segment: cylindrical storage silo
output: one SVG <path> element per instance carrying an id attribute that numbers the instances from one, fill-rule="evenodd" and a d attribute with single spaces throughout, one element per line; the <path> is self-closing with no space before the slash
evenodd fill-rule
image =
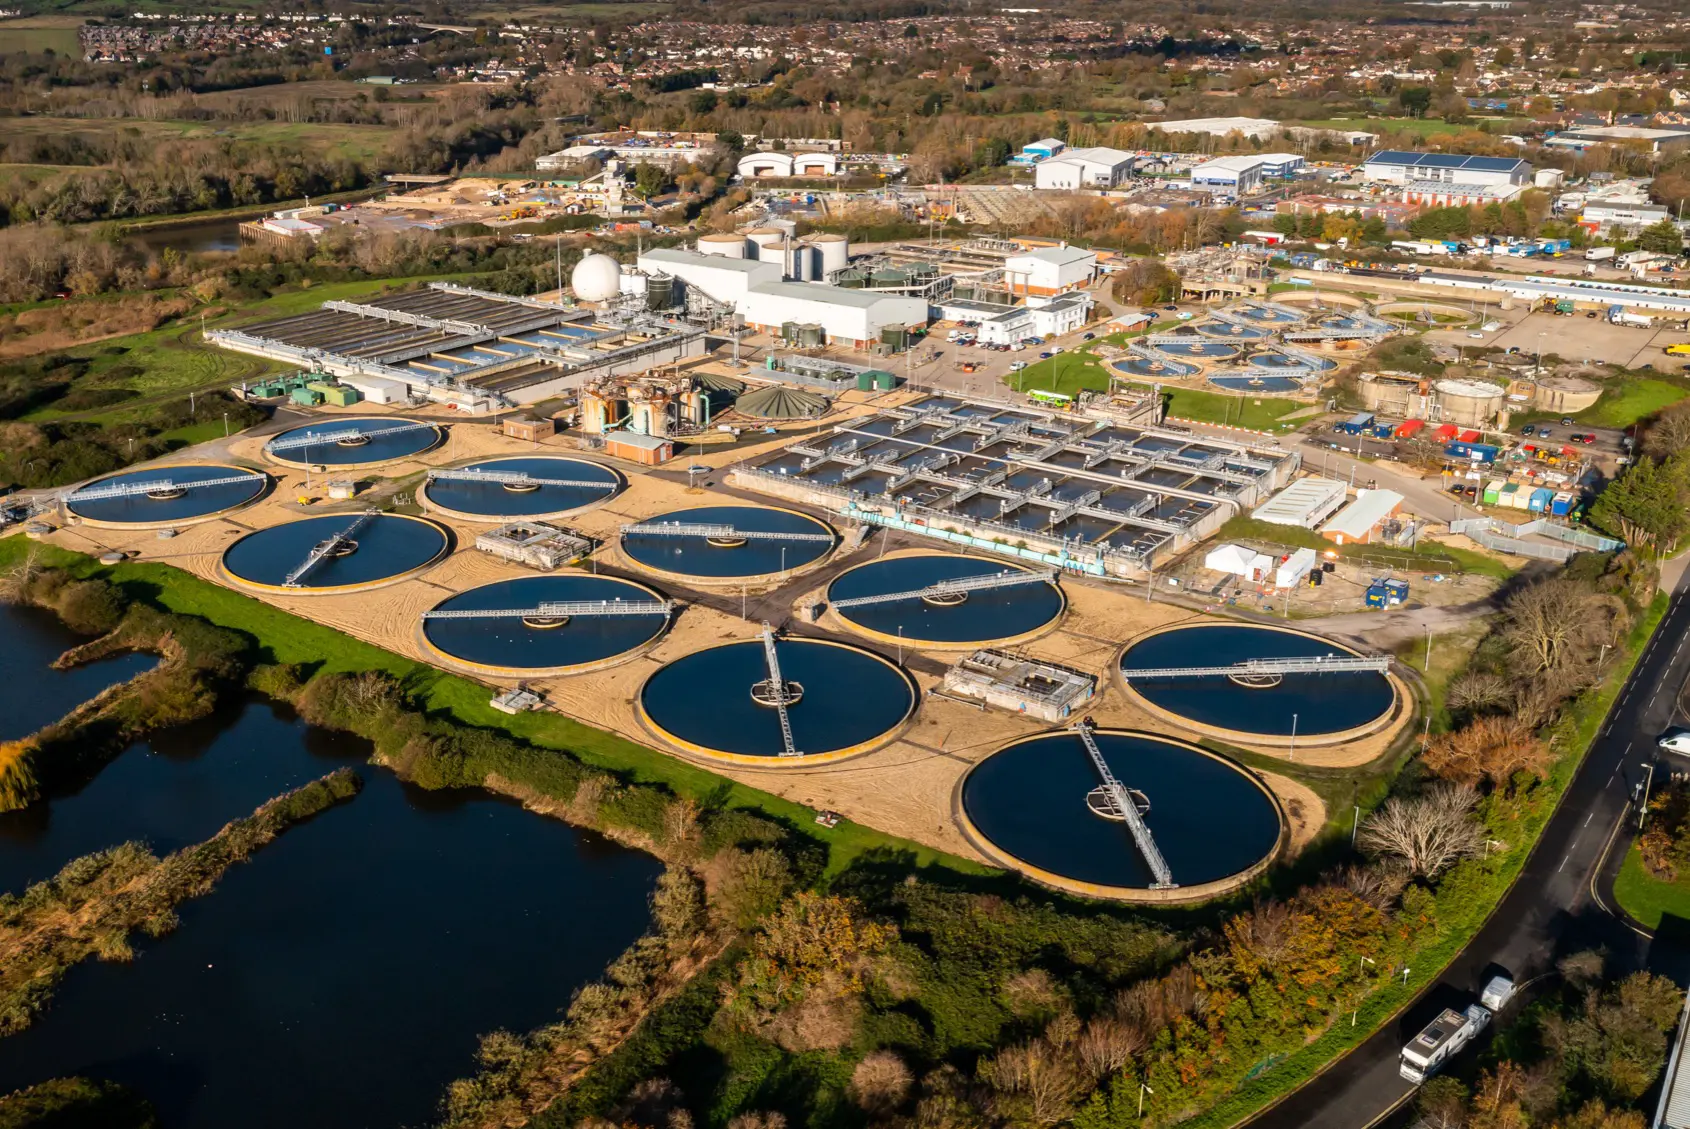
<path id="1" fill-rule="evenodd" d="M 786 247 L 786 232 L 782 232 L 781 228 L 753 228 L 749 232 L 745 232 L 745 251 L 764 262 L 781 262 L 782 248 Z"/>
<path id="2" fill-rule="evenodd" d="M 660 311 L 668 309 L 675 305 L 674 280 L 669 276 L 654 275 L 646 277 L 645 292 L 647 309 L 651 311 Z"/>
<path id="3" fill-rule="evenodd" d="M 895 326 L 886 326 L 881 330 L 881 342 L 896 351 L 902 351 L 907 348 L 908 338 L 907 328 Z"/>
<path id="4" fill-rule="evenodd" d="M 864 274 L 860 271 L 853 268 L 841 272 L 835 280 L 835 284 L 844 288 L 864 288 Z"/>
<path id="5" fill-rule="evenodd" d="M 786 273 L 789 278 L 798 281 L 813 281 L 815 277 L 813 266 L 813 250 L 806 244 L 795 244 L 790 247 L 786 265 Z"/>
<path id="6" fill-rule="evenodd" d="M 846 269 L 849 261 L 849 243 L 846 236 L 832 233 L 822 233 L 811 237 L 810 242 L 816 249 L 819 260 L 818 277 L 824 280 L 835 271 Z"/>
<path id="7" fill-rule="evenodd" d="M 697 241 L 697 251 L 701 254 L 717 255 L 730 258 L 743 259 L 747 257 L 747 239 L 738 233 L 704 234 Z"/>
<path id="8" fill-rule="evenodd" d="M 824 343 L 824 335 L 822 327 L 814 322 L 800 326 L 799 343 L 805 347 L 821 347 Z"/>
<path id="9" fill-rule="evenodd" d="M 782 322 L 781 331 L 781 338 L 786 341 L 792 341 L 796 340 L 799 334 L 799 323 L 792 321 Z"/>

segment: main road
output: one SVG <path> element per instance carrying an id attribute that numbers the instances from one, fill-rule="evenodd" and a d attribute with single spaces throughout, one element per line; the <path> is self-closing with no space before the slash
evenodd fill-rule
<path id="1" fill-rule="evenodd" d="M 1506 970 L 1519 984 L 1552 971 L 1561 955 L 1606 946 L 1616 971 L 1643 965 L 1649 943 L 1593 898 L 1593 879 L 1612 842 L 1624 843 L 1620 821 L 1636 814 L 1633 798 L 1656 755 L 1655 738 L 1675 718 L 1676 704 L 1690 668 L 1690 601 L 1681 582 L 1668 610 L 1516 883 L 1478 935 L 1413 1006 L 1323 1073 L 1247 1123 L 1253 1129 L 1367 1129 L 1410 1101 L 1415 1089 L 1397 1074 L 1400 1048 L 1444 1006 L 1472 1002 L 1488 973 Z"/>

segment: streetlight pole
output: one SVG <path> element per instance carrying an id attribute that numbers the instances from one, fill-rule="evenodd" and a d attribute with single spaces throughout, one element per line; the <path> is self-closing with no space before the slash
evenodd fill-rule
<path id="1" fill-rule="evenodd" d="M 1652 776 L 1655 762 L 1651 761 L 1648 766 L 1648 774 L 1640 807 L 1638 828 L 1640 833 L 1643 830 L 1652 783 Z"/>
<path id="2" fill-rule="evenodd" d="M 1295 748 L 1295 740 L 1299 714 L 1293 713 L 1290 737 L 1289 760 L 1294 762 Z"/>
<path id="3" fill-rule="evenodd" d="M 1359 830 L 1359 814 L 1360 812 L 1359 805 L 1354 805 L 1354 816 L 1352 828 L 1352 848 L 1356 846 Z"/>
<path id="4" fill-rule="evenodd" d="M 1429 667 L 1432 650 L 1432 627 L 1429 621 L 1426 626 L 1426 652 L 1423 670 L 1429 672 Z"/>
<path id="5" fill-rule="evenodd" d="M 1146 1092 L 1154 1097 L 1154 1091 L 1146 1084 L 1141 1081 L 1138 1105 L 1138 1117 L 1142 1119 L 1143 1111 L 1143 1102 Z"/>

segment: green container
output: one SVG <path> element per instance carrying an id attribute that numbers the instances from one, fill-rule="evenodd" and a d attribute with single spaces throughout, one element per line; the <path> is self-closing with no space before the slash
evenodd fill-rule
<path id="1" fill-rule="evenodd" d="M 304 387 L 295 387 L 289 396 L 292 403 L 304 406 L 320 406 L 324 401 L 324 394 L 315 390 Z"/>
<path id="2" fill-rule="evenodd" d="M 358 389 L 344 385 L 333 385 L 322 391 L 328 403 L 341 407 L 348 407 L 359 403 L 363 398 Z"/>
<path id="3" fill-rule="evenodd" d="M 897 384 L 897 377 L 892 373 L 882 370 L 868 370 L 858 373 L 856 386 L 858 391 L 890 391 L 895 389 Z"/>

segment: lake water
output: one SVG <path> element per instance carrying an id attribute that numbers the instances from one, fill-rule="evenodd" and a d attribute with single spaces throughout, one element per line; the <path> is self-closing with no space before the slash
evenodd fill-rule
<path id="1" fill-rule="evenodd" d="M 54 614 L 39 608 L 0 604 L 0 686 L 7 688 L 0 696 L 0 741 L 28 735 L 62 718 L 72 709 L 111 685 L 124 681 L 158 662 L 152 655 L 125 654 L 67 671 L 53 671 L 48 665 L 67 650 L 89 640 L 68 630 Z"/>
<path id="2" fill-rule="evenodd" d="M 431 794 L 404 785 L 384 768 L 362 767 L 363 794 L 287 832 L 225 875 L 213 893 L 179 906 L 180 929 L 158 941 L 139 940 L 133 964 L 83 964 L 69 973 L 45 1016 L 0 1046 L 0 1094 L 50 1077 L 79 1074 L 116 1080 L 149 1097 L 170 1129 L 394 1127 L 429 1122 L 449 1081 L 471 1073 L 477 1036 L 495 1029 L 526 1030 L 557 1019 L 576 988 L 593 979 L 648 926 L 648 896 L 661 869 L 655 860 L 482 793 Z M 161 851 L 199 840 L 274 795 L 370 753 L 361 739 L 313 728 L 276 705 L 255 700 L 212 721 L 170 731 L 130 749 L 79 790 L 0 826 L 0 872 L 8 889 L 52 872 L 69 858 L 130 838 L 145 838 Z"/>
<path id="3" fill-rule="evenodd" d="M 155 229 L 146 229 L 131 233 L 129 238 L 150 251 L 160 252 L 168 248 L 185 253 L 200 253 L 212 251 L 232 251 L 240 249 L 242 243 L 239 233 L 239 220 L 219 220 Z"/>

